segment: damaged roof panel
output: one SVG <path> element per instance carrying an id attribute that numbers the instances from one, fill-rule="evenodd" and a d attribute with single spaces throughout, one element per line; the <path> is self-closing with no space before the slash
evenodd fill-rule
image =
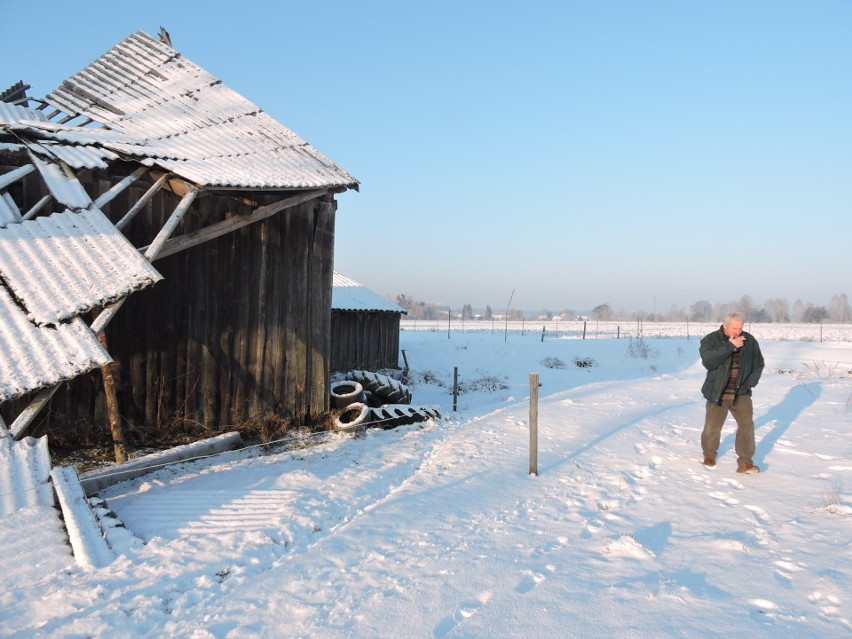
<path id="1" fill-rule="evenodd" d="M 53 385 L 107 364 L 112 360 L 93 333 L 80 318 L 52 327 L 38 327 L 32 324 L 4 287 L 0 285 L 0 367 L 0 402 L 18 397 L 28 392 Z"/>
<path id="2" fill-rule="evenodd" d="M 72 115 L 84 115 L 132 138 L 124 142 L 104 138 L 103 145 L 113 150 L 134 155 L 138 159 L 155 158 L 158 164 L 197 184 L 231 188 L 301 189 L 315 187 L 336 187 L 357 188 L 357 180 L 293 132 L 282 125 L 206 71 L 185 58 L 169 46 L 140 31 L 135 33 L 47 96 L 48 103 Z"/>
<path id="3" fill-rule="evenodd" d="M 10 225 L 0 231 L 0 274 L 29 313 L 32 320 L 39 325 L 54 325 L 97 307 L 113 302 L 162 279 L 156 270 L 111 223 L 101 211 L 93 209 L 79 213 L 68 211 Z"/>
<path id="4" fill-rule="evenodd" d="M 44 156 L 61 160 L 74 169 L 108 168 L 110 161 L 118 159 L 120 156 L 106 149 L 90 146 L 85 146 L 54 144 L 42 142 L 38 145 L 29 145 L 30 150 L 40 156 Z"/>

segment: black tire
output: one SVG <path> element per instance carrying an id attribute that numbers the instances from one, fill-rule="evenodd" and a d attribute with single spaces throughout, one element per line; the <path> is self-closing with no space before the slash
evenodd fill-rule
<path id="1" fill-rule="evenodd" d="M 386 375 L 373 372 L 355 370 L 347 374 L 347 379 L 359 382 L 365 390 L 371 392 L 385 403 L 400 404 L 409 404 L 411 401 L 411 391 L 406 385 Z"/>
<path id="2" fill-rule="evenodd" d="M 435 418 L 440 418 L 440 412 L 436 407 L 426 406 L 413 406 L 406 404 L 389 404 L 373 409 L 373 416 L 375 420 L 375 425 L 385 429 L 394 428 L 401 425 L 423 422 Z"/>
<path id="3" fill-rule="evenodd" d="M 365 423 L 370 415 L 370 408 L 365 404 L 359 402 L 355 402 L 345 407 L 335 419 L 335 426 L 339 429 L 350 429 L 358 427 Z"/>
<path id="4" fill-rule="evenodd" d="M 345 380 L 332 383 L 330 389 L 330 397 L 333 408 L 344 408 L 353 403 L 361 401 L 364 391 L 363 387 L 359 382 L 350 380 Z"/>

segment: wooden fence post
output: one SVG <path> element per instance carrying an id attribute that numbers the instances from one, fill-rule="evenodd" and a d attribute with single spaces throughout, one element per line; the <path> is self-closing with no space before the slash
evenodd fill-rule
<path id="1" fill-rule="evenodd" d="M 453 412 L 457 411 L 458 387 L 458 367 L 454 367 L 454 374 L 453 397 Z"/>
<path id="2" fill-rule="evenodd" d="M 538 414 L 539 375 L 536 373 L 529 374 L 530 384 L 530 394 L 529 417 L 530 440 L 529 474 L 534 474 L 538 476 L 537 458 L 538 448 L 538 426 L 537 422 Z"/>

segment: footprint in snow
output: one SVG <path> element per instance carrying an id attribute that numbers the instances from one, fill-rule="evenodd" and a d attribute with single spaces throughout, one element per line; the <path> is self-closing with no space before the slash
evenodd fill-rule
<path id="1" fill-rule="evenodd" d="M 735 498 L 726 493 L 717 491 L 709 492 L 709 496 L 713 498 L 721 501 L 728 505 L 738 505 L 739 501 Z"/>
<path id="2" fill-rule="evenodd" d="M 459 606 L 454 612 L 443 619 L 438 623 L 433 632 L 434 637 L 440 639 L 450 634 L 458 625 L 478 612 L 490 598 L 491 593 L 484 593 L 480 598 L 480 600 L 470 599 L 460 602 Z"/>
<path id="3" fill-rule="evenodd" d="M 774 562 L 776 568 L 775 571 L 776 577 L 781 581 L 787 585 L 792 585 L 793 573 L 803 569 L 797 565 L 786 561 L 778 560 Z"/>
<path id="4" fill-rule="evenodd" d="M 752 512 L 757 520 L 761 523 L 767 524 L 771 522 L 771 519 L 767 513 L 763 509 L 758 506 L 750 505 L 745 505 L 744 508 Z"/>
<path id="5" fill-rule="evenodd" d="M 568 540 L 566 537 L 560 536 L 554 541 L 539 546 L 532 551 L 531 556 L 534 558 L 538 558 L 561 548 L 567 544 Z"/>
<path id="6" fill-rule="evenodd" d="M 544 580 L 546 576 L 545 572 L 552 574 L 555 570 L 554 565 L 548 565 L 546 566 L 525 571 L 525 575 L 515 587 L 514 591 L 520 594 L 525 594 L 529 592 Z"/>

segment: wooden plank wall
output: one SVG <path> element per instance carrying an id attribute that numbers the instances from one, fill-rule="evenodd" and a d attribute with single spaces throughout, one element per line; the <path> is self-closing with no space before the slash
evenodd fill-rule
<path id="1" fill-rule="evenodd" d="M 107 328 L 108 349 L 118 364 L 117 387 L 121 417 L 132 426 L 153 435 L 167 429 L 223 431 L 269 411 L 303 420 L 329 410 L 331 296 L 336 201 L 331 195 L 307 202 L 213 240 L 154 262 L 165 279 L 150 289 L 132 294 Z M 49 424 L 80 428 L 107 423 L 99 370 L 65 384 L 52 400 L 46 419 Z M 180 200 L 171 193 L 159 194 L 124 231 L 136 246 L 147 244 Z M 197 199 L 177 233 L 195 230 L 234 212 L 234 199 L 211 196 Z M 113 203 L 110 218 L 116 221 L 145 190 L 130 189 Z"/>
<path id="2" fill-rule="evenodd" d="M 332 312 L 331 327 L 331 338 L 332 344 L 331 371 L 346 371 L 355 369 L 376 371 L 387 368 L 398 368 L 399 348 L 400 313 L 369 311 L 336 311 Z"/>

